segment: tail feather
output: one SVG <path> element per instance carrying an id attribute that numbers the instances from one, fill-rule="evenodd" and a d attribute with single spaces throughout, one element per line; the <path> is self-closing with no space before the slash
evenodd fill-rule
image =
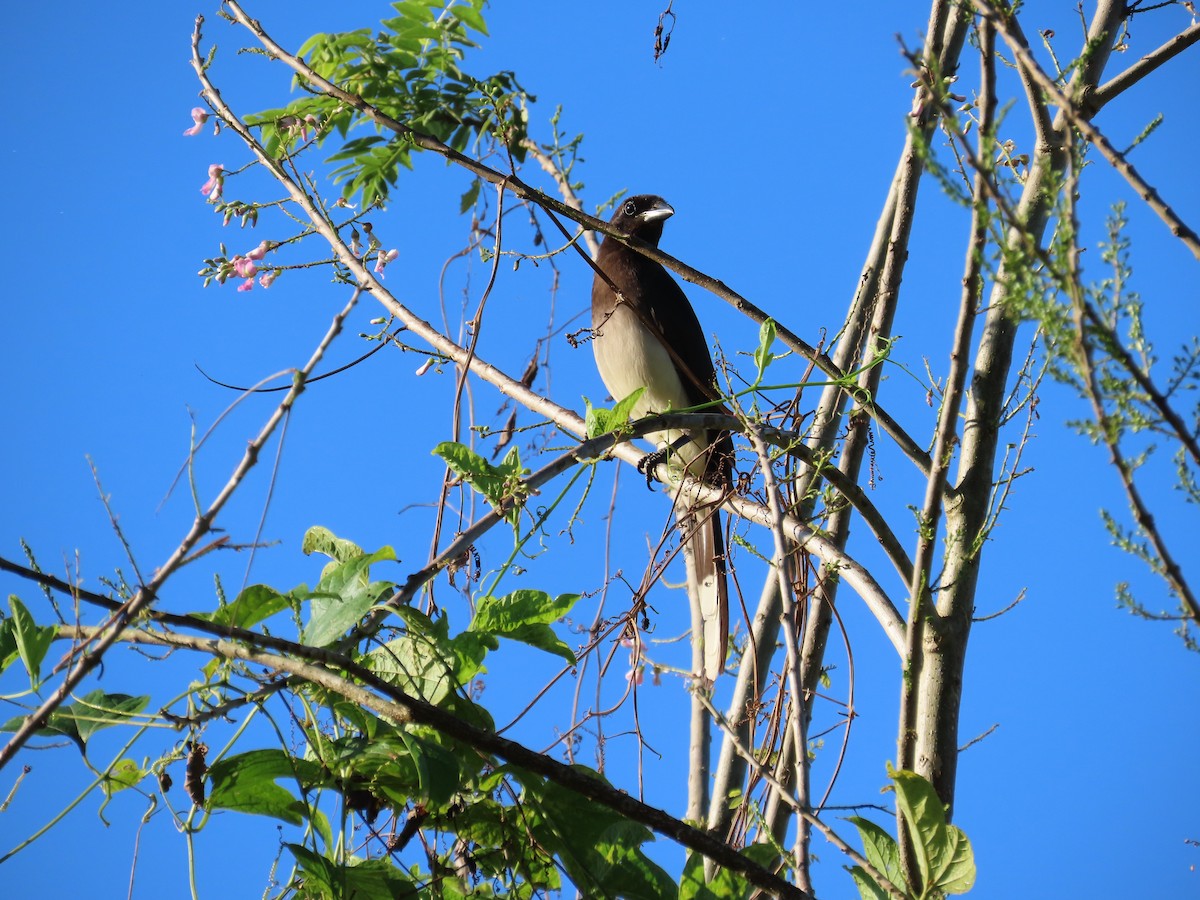
<path id="1" fill-rule="evenodd" d="M 702 626 L 701 633 L 693 636 L 693 640 L 701 642 L 703 667 L 701 674 L 707 680 L 712 681 L 723 672 L 728 649 L 729 629 L 728 590 L 723 536 L 719 513 L 714 510 L 701 522 L 697 524 L 693 514 L 684 520 L 685 552 L 689 595 L 700 612 Z"/>

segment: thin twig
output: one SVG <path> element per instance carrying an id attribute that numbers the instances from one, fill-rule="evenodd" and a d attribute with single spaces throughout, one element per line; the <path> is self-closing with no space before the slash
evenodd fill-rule
<path id="1" fill-rule="evenodd" d="M 1177 238 L 1200 260 L 1200 238 L 1171 208 L 1129 162 L 1088 119 L 1086 114 L 1067 97 L 1053 80 L 1042 69 L 1032 54 L 1027 44 L 1010 26 L 1009 19 L 986 0 L 971 0 L 975 7 L 990 21 L 1009 46 L 1021 67 L 1026 70 L 1046 96 L 1089 143 L 1096 147 L 1104 157 L 1129 183 L 1138 195 L 1167 225 L 1172 234 Z"/>
<path id="2" fill-rule="evenodd" d="M 51 695 L 31 714 L 26 717 L 7 744 L 0 751 L 0 770 L 6 765 L 91 671 L 99 665 L 105 653 L 118 639 L 126 625 L 135 619 L 153 603 L 162 587 L 210 530 L 217 516 L 257 462 L 258 454 L 303 391 L 306 377 L 322 359 L 329 346 L 341 331 L 345 320 L 357 300 L 357 289 L 350 301 L 336 317 L 306 364 L 295 374 L 293 387 L 275 409 L 259 433 L 249 444 L 226 484 L 205 511 L 197 516 L 185 537 L 149 581 L 140 586 L 134 596 L 111 615 L 95 632 L 91 649 L 82 656 Z"/>
<path id="3" fill-rule="evenodd" d="M 894 884 L 808 809 L 804 808 L 791 797 L 785 785 L 781 784 L 770 771 L 757 760 L 754 755 L 738 738 L 735 730 L 731 728 L 712 704 L 706 699 L 710 714 L 723 730 L 737 753 L 746 761 L 755 773 L 772 787 L 775 793 L 800 816 L 819 830 L 827 839 L 853 862 L 864 869 L 880 887 L 896 900 L 905 900 L 909 896 Z"/>

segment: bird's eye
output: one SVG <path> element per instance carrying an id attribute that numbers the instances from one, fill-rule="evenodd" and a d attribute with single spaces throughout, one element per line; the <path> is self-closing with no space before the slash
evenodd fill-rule
<path id="1" fill-rule="evenodd" d="M 632 201 L 628 201 L 625 205 L 623 211 L 625 215 L 630 217 L 635 216 L 637 212 L 636 205 Z"/>

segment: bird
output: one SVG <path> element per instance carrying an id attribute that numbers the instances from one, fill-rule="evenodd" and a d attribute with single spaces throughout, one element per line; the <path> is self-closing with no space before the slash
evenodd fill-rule
<path id="1" fill-rule="evenodd" d="M 622 400 L 639 388 L 645 389 L 630 413 L 634 418 L 706 404 L 718 399 L 715 370 L 702 327 L 683 290 L 663 266 L 610 236 L 600 242 L 592 291 L 592 348 L 601 378 L 615 402 Z M 718 510 L 699 506 L 680 491 L 675 498 L 675 514 L 682 532 L 689 594 L 702 617 L 702 677 L 711 683 L 723 670 L 728 648 L 729 623 L 727 571 L 723 531 Z M 659 449 L 638 466 L 648 473 L 669 454 L 693 477 L 720 488 L 730 487 L 734 446 L 727 432 L 670 430 L 645 434 Z M 661 197 L 643 193 L 623 200 L 609 221 L 614 230 L 657 247 L 666 221 L 676 211 Z"/>

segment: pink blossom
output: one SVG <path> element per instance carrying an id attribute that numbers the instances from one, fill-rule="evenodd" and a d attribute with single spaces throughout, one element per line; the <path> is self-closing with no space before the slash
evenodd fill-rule
<path id="1" fill-rule="evenodd" d="M 210 117 L 210 113 L 204 108 L 200 107 L 196 107 L 191 110 L 191 116 L 195 125 L 183 132 L 183 136 L 193 136 L 199 133 L 204 125 Z"/>
<path id="2" fill-rule="evenodd" d="M 309 128 L 310 124 L 314 129 L 318 126 L 318 120 L 312 113 L 305 116 L 303 121 L 300 126 L 300 129 L 302 140 L 307 141 L 309 134 Z"/>
<path id="3" fill-rule="evenodd" d="M 247 253 L 246 257 L 251 260 L 260 261 L 264 258 L 269 248 L 267 240 L 263 240 L 257 247 Z"/>
<path id="4" fill-rule="evenodd" d="M 237 289 L 238 292 L 247 292 L 253 289 L 254 284 L 254 280 L 252 277 L 246 279 Z"/>
<path id="5" fill-rule="evenodd" d="M 386 265 L 398 258 L 399 252 L 397 248 L 392 250 L 378 253 L 374 270 L 374 272 L 380 275 L 381 279 L 384 277 L 383 272 Z"/>
<path id="6" fill-rule="evenodd" d="M 209 166 L 208 171 L 209 177 L 199 191 L 208 194 L 208 201 L 214 201 L 220 199 L 223 191 L 224 182 L 225 178 L 223 164 L 214 164 Z"/>
<path id="7" fill-rule="evenodd" d="M 416 376 L 422 376 L 428 372 L 434 365 L 434 359 L 429 356 L 415 372 Z"/>
<path id="8" fill-rule="evenodd" d="M 237 255 L 231 261 L 234 271 L 238 277 L 251 279 L 259 272 L 253 259 Z"/>
<path id="9" fill-rule="evenodd" d="M 625 679 L 631 682 L 634 686 L 639 686 L 643 683 L 645 666 L 638 665 L 626 673 Z"/>
<path id="10" fill-rule="evenodd" d="M 278 270 L 271 270 L 260 275 L 259 279 L 259 283 L 264 290 L 269 288 L 278 275 Z"/>

